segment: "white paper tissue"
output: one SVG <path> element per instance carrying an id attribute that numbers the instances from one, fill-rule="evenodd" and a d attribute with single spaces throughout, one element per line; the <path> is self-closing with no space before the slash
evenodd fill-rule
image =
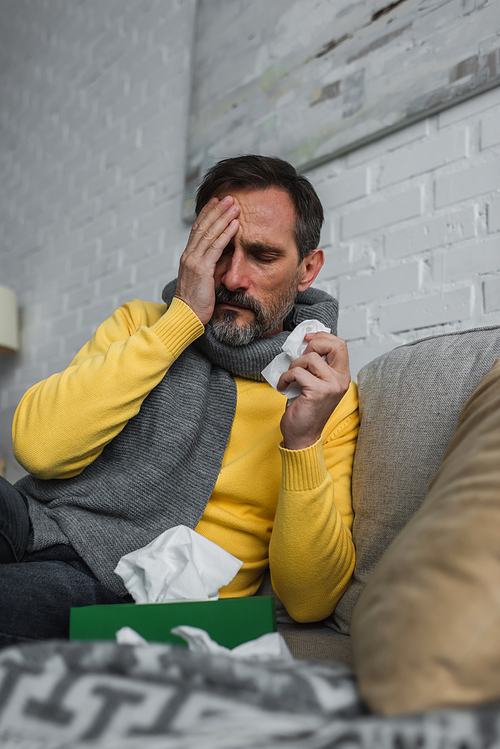
<path id="1" fill-rule="evenodd" d="M 184 600 L 218 600 L 220 588 L 226 585 L 231 581 L 244 563 L 206 538 L 186 526 L 180 525 L 166 531 L 146 546 L 122 557 L 114 571 L 121 577 L 127 589 L 137 603 L 160 603 Z"/>
<path id="2" fill-rule="evenodd" d="M 205 630 L 186 625 L 182 625 L 171 629 L 172 634 L 179 636 L 187 642 L 189 650 L 193 652 L 205 653 L 228 656 L 232 658 L 254 660 L 268 660 L 272 658 L 280 658 L 288 660 L 294 660 L 282 635 L 277 632 L 268 633 L 239 645 L 231 649 L 220 645 L 211 638 Z"/>
<path id="3" fill-rule="evenodd" d="M 258 638 L 241 644 L 231 649 L 220 645 L 211 638 L 205 630 L 186 625 L 182 625 L 171 629 L 172 633 L 182 638 L 187 642 L 189 650 L 193 652 L 223 655 L 233 658 L 260 661 L 278 658 L 288 660 L 294 660 L 282 635 L 276 632 L 264 634 Z M 117 644 L 123 644 L 149 646 L 149 644 L 143 637 L 130 627 L 123 627 L 115 633 Z"/>
<path id="4" fill-rule="evenodd" d="M 315 319 L 303 321 L 292 331 L 282 346 L 283 353 L 277 355 L 261 373 L 273 388 L 277 389 L 278 382 L 282 374 L 288 370 L 291 363 L 300 356 L 302 355 L 308 343 L 303 340 L 307 334 L 321 332 L 331 333 L 331 329 L 326 327 L 319 321 Z M 287 396 L 288 400 L 292 400 L 301 394 L 301 387 L 296 383 L 291 383 L 282 393 Z"/>
<path id="5" fill-rule="evenodd" d="M 144 638 L 135 630 L 128 626 L 124 626 L 115 632 L 116 642 L 119 644 L 136 645 L 149 646 L 149 642 Z"/>

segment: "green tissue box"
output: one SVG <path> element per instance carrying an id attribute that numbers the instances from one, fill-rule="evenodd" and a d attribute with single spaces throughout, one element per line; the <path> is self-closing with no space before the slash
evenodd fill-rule
<path id="1" fill-rule="evenodd" d="M 277 631 L 274 596 L 258 596 L 254 597 L 220 599 L 216 601 L 141 604 L 120 604 L 91 606 L 72 608 L 70 614 L 70 640 L 115 640 L 117 630 L 124 626 L 129 626 L 150 642 L 166 642 L 186 647 L 185 641 L 170 633 L 171 628 L 182 625 L 188 625 L 204 629 L 218 644 L 231 648 L 267 633 Z"/>

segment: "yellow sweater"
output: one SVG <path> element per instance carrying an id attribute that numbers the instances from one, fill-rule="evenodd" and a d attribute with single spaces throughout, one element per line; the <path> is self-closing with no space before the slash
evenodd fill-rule
<path id="1" fill-rule="evenodd" d="M 353 457 L 358 428 L 357 391 L 353 382 L 325 427 L 322 440 L 306 450 L 290 451 L 280 446 L 281 436 L 279 425 L 287 400 L 267 384 L 236 377 L 237 403 L 233 426 L 218 479 L 197 531 L 244 561 L 243 566 L 232 582 L 221 590 L 221 597 L 253 595 L 259 586 L 266 568 L 270 566 L 273 586 L 292 617 L 300 621 L 315 621 L 327 617 L 348 585 L 354 565 L 354 549 L 350 532 L 353 518 L 350 487 Z M 24 396 L 14 417 L 13 432 L 16 458 L 28 471 L 41 478 L 68 478 L 78 474 L 95 459 L 140 408 L 145 397 L 160 381 L 171 364 L 191 342 L 203 333 L 204 327 L 189 307 L 175 298 L 170 306 L 136 300 L 116 310 L 75 357 L 68 369 L 32 387 Z M 44 433 L 44 441 L 32 440 L 33 433 Z"/>

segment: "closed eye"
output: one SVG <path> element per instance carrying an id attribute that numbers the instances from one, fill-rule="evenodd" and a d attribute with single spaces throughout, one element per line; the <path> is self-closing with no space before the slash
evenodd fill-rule
<path id="1" fill-rule="evenodd" d="M 287 255 L 286 249 L 278 246 L 273 246 L 263 242 L 257 241 L 247 241 L 242 238 L 242 246 L 245 248 L 246 252 L 253 256 L 258 262 L 269 263 L 280 259 Z"/>
<path id="2" fill-rule="evenodd" d="M 270 263 L 276 260 L 277 259 L 276 255 L 254 255 L 255 259 L 259 262 L 266 263 Z"/>

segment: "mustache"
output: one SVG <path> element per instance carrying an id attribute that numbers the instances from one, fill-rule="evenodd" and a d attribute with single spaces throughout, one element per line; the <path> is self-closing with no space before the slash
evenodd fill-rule
<path id="1" fill-rule="evenodd" d="M 240 292 L 231 292 L 225 286 L 220 286 L 215 290 L 216 302 L 222 301 L 227 303 L 245 307 L 251 310 L 256 316 L 257 320 L 263 319 L 265 317 L 264 310 L 261 304 L 250 295 L 246 295 Z"/>

